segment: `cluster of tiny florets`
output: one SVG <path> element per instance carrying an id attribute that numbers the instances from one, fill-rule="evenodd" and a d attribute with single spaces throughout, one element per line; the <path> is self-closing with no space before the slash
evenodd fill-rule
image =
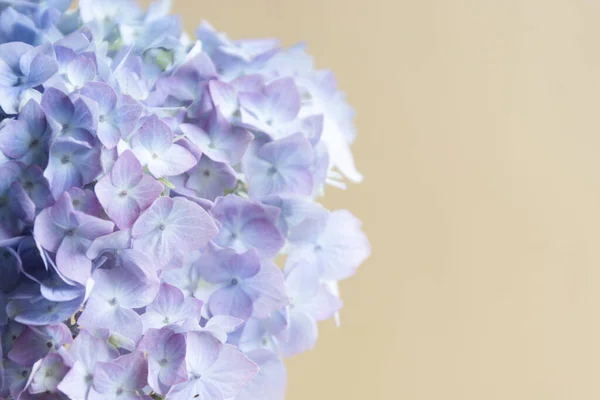
<path id="1" fill-rule="evenodd" d="M 344 180 L 361 181 L 349 147 L 354 138 L 353 115 L 330 72 L 317 70 L 301 45 L 283 50 L 275 39 L 232 40 L 203 21 L 192 38 L 183 33 L 179 16 L 169 15 L 169 1 L 159 0 L 144 11 L 132 0 L 81 0 L 77 9 L 69 9 L 71 0 L 2 0 L 0 10 L 0 398 L 18 400 L 47 399 L 103 400 L 120 399 L 282 400 L 287 376 L 281 359 L 312 348 L 318 336 L 317 322 L 336 316 L 341 307 L 337 282 L 351 276 L 371 251 L 358 219 L 347 211 L 329 211 L 315 201 L 328 184 L 343 188 Z M 280 269 L 274 261 L 286 260 Z"/>

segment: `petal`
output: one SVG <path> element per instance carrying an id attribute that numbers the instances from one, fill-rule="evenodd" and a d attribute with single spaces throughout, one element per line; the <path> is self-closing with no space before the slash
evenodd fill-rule
<path id="1" fill-rule="evenodd" d="M 89 82 L 81 89 L 81 94 L 96 102 L 98 109 L 99 115 L 104 116 L 108 115 L 117 105 L 117 94 L 113 88 L 104 82 Z"/>
<path id="2" fill-rule="evenodd" d="M 121 154 L 115 163 L 111 172 L 111 181 L 114 186 L 121 189 L 131 189 L 141 181 L 143 174 L 142 167 L 140 163 L 131 151 L 127 150 Z"/>
<path id="3" fill-rule="evenodd" d="M 177 196 L 173 201 L 173 208 L 168 218 L 167 225 L 169 229 L 167 230 L 174 240 L 176 239 L 182 251 L 192 251 L 203 247 L 219 232 L 213 220 L 203 208 L 193 202 Z"/>
<path id="4" fill-rule="evenodd" d="M 143 146 L 152 154 L 160 155 L 166 152 L 170 148 L 173 143 L 173 133 L 167 124 L 155 115 L 151 115 L 144 123 L 138 131 L 138 137 L 141 144 Z"/>
<path id="5" fill-rule="evenodd" d="M 216 80 L 211 80 L 209 83 L 209 91 L 214 105 L 222 112 L 224 116 L 229 117 L 233 115 L 239 108 L 239 105 L 237 96 L 237 92 L 234 87 L 224 82 Z"/>
<path id="6" fill-rule="evenodd" d="M 287 383 L 287 374 L 285 366 L 280 358 L 272 352 L 267 350 L 258 349 L 246 354 L 250 359 L 258 365 L 260 369 L 258 373 L 236 396 L 235 400 L 253 400 L 257 399 L 268 400 L 284 400 Z"/>
<path id="7" fill-rule="evenodd" d="M 97 133 L 98 138 L 105 147 L 109 149 L 116 147 L 118 143 L 121 138 L 121 133 L 118 127 L 112 123 L 107 121 L 103 121 L 98 124 L 98 128 Z"/>
<path id="8" fill-rule="evenodd" d="M 58 123 L 62 125 L 65 125 L 70 122 L 74 114 L 75 110 L 74 104 L 72 102 L 66 94 L 59 90 L 54 88 L 46 88 L 42 97 L 41 105 L 46 114 Z"/>
<path id="9" fill-rule="evenodd" d="M 96 65 L 93 60 L 84 56 L 78 56 L 67 65 L 67 76 L 70 82 L 77 88 L 81 88 L 88 82 L 92 81 L 96 76 L 96 72 L 97 70 Z M 105 101 L 105 99 L 98 97 L 95 98 L 90 96 L 82 90 L 81 93 L 95 100 L 100 100 Z M 93 83 L 100 83 L 98 82 L 90 82 Z"/>
<path id="10" fill-rule="evenodd" d="M 288 301 L 285 290 L 284 281 L 284 277 L 280 269 L 274 264 L 266 261 L 261 267 L 259 272 L 254 276 L 245 280 L 243 286 L 245 291 L 253 300 L 253 315 L 259 318 L 267 318 L 273 312 L 287 305 Z"/>
<path id="11" fill-rule="evenodd" d="M 304 352 L 313 348 L 316 342 L 318 334 L 318 329 L 316 321 L 307 314 L 300 312 L 291 312 L 288 336 L 286 341 L 282 343 L 282 347 L 283 355 L 287 357 Z"/>
<path id="12" fill-rule="evenodd" d="M 187 335 L 187 362 L 188 372 L 203 375 L 217 359 L 223 345 L 211 335 L 207 333 L 197 332 L 189 332 Z"/>
<path id="13" fill-rule="evenodd" d="M 285 77 L 277 80 L 269 84 L 264 91 L 268 99 L 267 106 L 269 119 L 275 122 L 287 122 L 293 120 L 299 113 L 301 101 L 299 92 L 293 77 Z"/>
<path id="14" fill-rule="evenodd" d="M 23 324 L 34 326 L 41 326 L 59 323 L 69 318 L 77 312 L 83 302 L 83 298 L 78 298 L 67 302 L 54 302 L 46 299 L 42 299 L 32 303 L 27 300 L 14 300 L 9 303 L 7 307 L 7 311 L 10 317 Z"/>
<path id="15" fill-rule="evenodd" d="M 174 143 L 168 150 L 155 159 L 150 160 L 148 163 L 148 168 L 153 175 L 157 178 L 168 176 L 173 176 L 181 174 L 191 169 L 197 162 L 196 158 L 188 150 L 181 146 Z"/>
<path id="16" fill-rule="evenodd" d="M 66 236 L 62 242 L 56 254 L 56 263 L 60 273 L 69 279 L 82 284 L 86 283 L 91 274 L 92 266 L 92 261 L 85 255 L 89 246 L 88 242 L 78 237 Z"/>
<path id="17" fill-rule="evenodd" d="M 34 236 L 37 242 L 45 249 L 52 252 L 56 252 L 58 249 L 62 240 L 65 235 L 65 230 L 55 224 L 51 216 L 51 208 L 46 208 L 36 218 L 34 226 Z"/>
<path id="18" fill-rule="evenodd" d="M 139 206 L 141 210 L 147 209 L 161 194 L 164 190 L 164 184 L 154 179 L 147 175 L 144 175 L 141 180 L 129 193 L 131 197 L 135 199 Z"/>
<path id="19" fill-rule="evenodd" d="M 209 309 L 212 315 L 229 315 L 233 317 L 247 320 L 252 314 L 252 299 L 238 286 L 227 286 L 218 290 L 212 294 L 208 303 Z"/>
<path id="20" fill-rule="evenodd" d="M 203 377 L 203 381 L 210 384 L 218 390 L 224 398 L 229 398 L 235 396 L 249 381 L 255 377 L 259 370 L 258 366 L 244 355 L 235 347 L 228 344 L 223 344 L 218 358 L 210 367 Z"/>
<path id="21" fill-rule="evenodd" d="M 9 120 L 0 130 L 0 150 L 7 156 L 11 158 L 16 159 L 23 157 L 29 150 L 32 139 L 28 131 L 26 123 L 20 120 Z"/>

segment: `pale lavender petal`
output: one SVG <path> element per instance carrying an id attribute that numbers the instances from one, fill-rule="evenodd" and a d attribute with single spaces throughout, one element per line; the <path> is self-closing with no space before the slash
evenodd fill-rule
<path id="1" fill-rule="evenodd" d="M 270 120 L 277 122 L 287 122 L 293 120 L 299 113 L 301 101 L 299 92 L 293 78 L 289 77 L 279 79 L 269 84 L 265 89 L 265 93 L 268 99 L 267 107 L 268 111 L 267 114 Z"/>
<path id="2" fill-rule="evenodd" d="M 257 349 L 246 354 L 250 359 L 258 365 L 260 369 L 257 375 L 239 392 L 235 398 L 237 400 L 253 400 L 257 399 L 266 400 L 284 400 L 287 383 L 287 374 L 285 366 L 281 358 L 271 351 L 261 349 Z"/>

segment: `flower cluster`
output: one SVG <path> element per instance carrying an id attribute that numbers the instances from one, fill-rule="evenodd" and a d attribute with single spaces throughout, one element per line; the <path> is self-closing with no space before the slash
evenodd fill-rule
<path id="1" fill-rule="evenodd" d="M 346 210 L 330 212 L 316 202 L 327 183 L 342 188 L 345 180 L 360 181 L 349 147 L 355 136 L 351 111 L 330 72 L 316 70 L 301 45 L 283 50 L 276 40 L 231 40 L 204 21 L 191 39 L 182 30 L 180 18 L 169 14 L 169 1 L 160 0 L 144 10 L 131 0 L 80 0 L 78 9 L 70 9 L 70 0 L 1 0 L 0 13 L 0 399 L 131 399 L 278 400 L 284 397 L 286 374 L 281 358 L 311 349 L 317 338 L 317 322 L 336 316 L 341 306 L 337 283 L 353 274 L 371 251 L 360 222 Z M 285 259 L 283 269 L 274 264 Z"/>

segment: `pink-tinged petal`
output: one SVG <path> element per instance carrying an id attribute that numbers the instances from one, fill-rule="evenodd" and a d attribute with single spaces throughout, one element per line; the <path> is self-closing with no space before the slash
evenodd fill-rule
<path id="1" fill-rule="evenodd" d="M 164 265 L 170 261 L 177 251 L 184 252 L 197 250 L 206 245 L 211 238 L 215 236 L 218 230 L 211 217 L 199 205 L 180 197 L 173 199 L 161 197 L 147 210 L 142 214 L 133 226 L 132 233 L 134 240 L 133 248 L 142 251 L 151 251 L 155 259 Z"/>
<path id="2" fill-rule="evenodd" d="M 175 334 L 169 338 L 165 345 L 166 353 L 175 361 L 174 365 L 169 368 L 165 368 L 160 375 L 160 379 L 164 385 L 172 386 L 187 380 L 187 370 L 185 366 L 186 344 L 185 336 L 182 334 Z"/>
<path id="3" fill-rule="evenodd" d="M 77 228 L 77 235 L 81 237 L 89 240 L 90 242 L 98 237 L 106 235 L 113 232 L 114 228 L 114 224 L 110 221 L 105 220 L 100 218 L 85 214 L 76 211 L 75 215 L 79 224 Z"/>
<path id="4" fill-rule="evenodd" d="M 266 87 L 265 92 L 268 99 L 268 114 L 271 120 L 275 122 L 287 122 L 293 120 L 299 113 L 301 102 L 300 94 L 296 86 L 294 78 L 290 77 L 286 77 L 277 80 L 271 83 Z"/>
<path id="5" fill-rule="evenodd" d="M 210 366 L 203 377 L 203 381 L 215 387 L 222 395 L 226 399 L 236 396 L 239 391 L 251 380 L 256 376 L 259 370 L 259 366 L 252 361 L 242 353 L 234 346 L 227 344 L 223 344 L 218 359 Z"/>
<path id="6" fill-rule="evenodd" d="M 140 163 L 131 151 L 127 150 L 121 154 L 115 163 L 111 172 L 111 181 L 114 186 L 121 189 L 128 189 L 133 187 L 141 181 L 143 174 L 142 167 Z"/>
<path id="7" fill-rule="evenodd" d="M 173 143 L 174 136 L 170 128 L 165 122 L 155 115 L 148 117 L 138 132 L 138 137 L 141 144 L 152 154 L 161 155 L 170 148 Z"/>
<path id="8" fill-rule="evenodd" d="M 168 150 L 155 159 L 151 159 L 148 163 L 148 168 L 153 175 L 157 178 L 168 176 L 173 176 L 181 174 L 189 170 L 196 165 L 197 160 L 188 150 L 181 146 L 174 143 Z"/>
<path id="9" fill-rule="evenodd" d="M 133 225 L 140 213 L 140 207 L 134 198 L 128 197 L 118 198 L 117 196 L 106 209 L 106 212 L 120 229 L 126 229 Z"/>
<path id="10" fill-rule="evenodd" d="M 144 175 L 141 180 L 137 184 L 129 193 L 130 196 L 135 199 L 139 206 L 142 211 L 146 209 L 160 196 L 164 189 L 164 184 L 150 177 L 151 176 Z"/>

